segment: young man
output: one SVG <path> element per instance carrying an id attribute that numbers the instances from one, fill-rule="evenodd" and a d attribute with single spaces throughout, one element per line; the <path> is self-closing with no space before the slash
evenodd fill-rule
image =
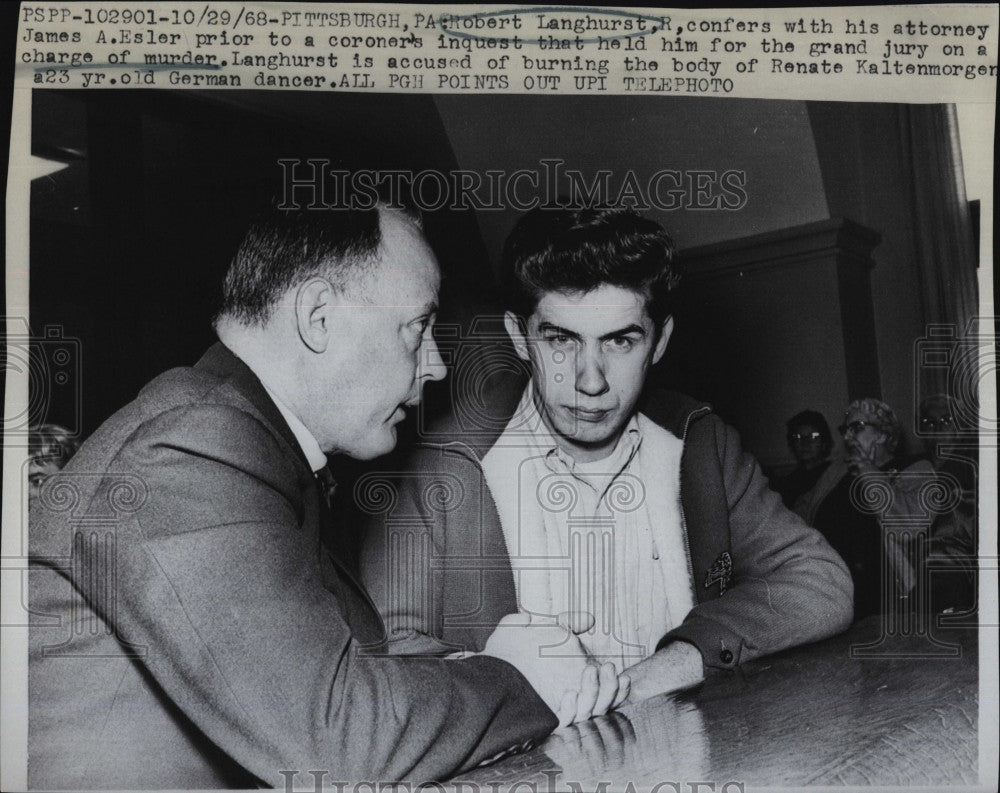
<path id="1" fill-rule="evenodd" d="M 417 222 L 400 211 L 372 211 L 274 212 L 251 226 L 229 270 L 216 329 L 219 340 L 194 367 L 175 369 L 157 378 L 89 438 L 67 467 L 44 484 L 31 513 L 30 607 L 38 618 L 29 632 L 29 781 L 32 788 L 205 788 L 291 785 L 296 770 L 334 784 L 359 779 L 420 782 L 439 779 L 541 738 L 557 725 L 553 711 L 604 712 L 617 694 L 617 677 L 590 664 L 575 637 L 559 625 L 502 626 L 476 658 L 390 658 L 380 651 L 385 631 L 369 597 L 338 550 L 325 493 L 329 453 L 369 460 L 394 448 L 398 422 L 420 401 L 423 385 L 446 374 L 431 332 L 438 296 L 439 268 Z M 571 669 L 555 669 L 539 648 L 560 643 Z"/>
<path id="2" fill-rule="evenodd" d="M 500 618 L 513 611 L 549 616 L 571 610 L 590 628 L 580 638 L 593 655 L 628 670 L 634 699 L 697 684 L 707 667 L 729 668 L 755 657 L 836 633 L 851 623 L 852 584 L 845 566 L 823 538 L 784 506 L 769 488 L 755 460 L 741 449 L 737 433 L 712 414 L 710 407 L 674 393 L 656 393 L 641 401 L 648 371 L 664 354 L 672 333 L 673 244 L 661 227 L 627 210 L 535 210 L 521 219 L 506 242 L 503 265 L 508 285 L 504 325 L 518 357 L 530 371 L 529 381 L 504 376 L 511 366 L 493 360 L 455 384 L 468 389 L 455 397 L 454 417 L 435 429 L 397 482 L 394 505 L 362 503 L 375 518 L 364 560 L 365 573 L 393 631 L 425 631 L 467 649 L 477 649 Z"/>

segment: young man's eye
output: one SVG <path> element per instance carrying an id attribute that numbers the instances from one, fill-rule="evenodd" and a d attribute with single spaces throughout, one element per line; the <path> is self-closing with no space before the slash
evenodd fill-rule
<path id="1" fill-rule="evenodd" d="M 555 347 L 565 347 L 571 344 L 572 340 L 569 336 L 561 334 L 551 334 L 545 336 L 545 340 L 551 345 Z"/>
<path id="2" fill-rule="evenodd" d="M 627 336 L 622 336 L 618 337 L 614 337 L 608 340 L 607 343 L 610 348 L 615 351 L 629 351 L 635 344 L 635 339 Z"/>

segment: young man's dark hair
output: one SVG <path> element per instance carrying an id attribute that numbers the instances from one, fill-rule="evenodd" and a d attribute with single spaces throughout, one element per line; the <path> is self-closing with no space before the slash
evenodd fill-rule
<path id="1" fill-rule="evenodd" d="M 679 279 L 672 266 L 675 250 L 673 241 L 659 224 L 624 208 L 584 209 L 549 209 L 540 207 L 529 212 L 520 219 L 507 239 L 503 252 L 503 275 L 508 307 L 521 317 L 526 317 L 533 312 L 540 296 L 546 292 L 588 293 L 604 283 L 647 294 L 647 312 L 656 325 L 660 325 L 670 313 L 670 296 Z"/>

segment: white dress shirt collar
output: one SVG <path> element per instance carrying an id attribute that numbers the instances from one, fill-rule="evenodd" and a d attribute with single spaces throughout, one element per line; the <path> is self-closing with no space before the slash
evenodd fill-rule
<path id="1" fill-rule="evenodd" d="M 585 648 L 600 659 L 614 661 L 619 672 L 655 651 L 659 639 L 682 622 L 694 604 L 680 497 L 681 440 L 639 413 L 631 417 L 612 454 L 594 463 L 580 463 L 561 450 L 536 410 L 529 383 L 512 420 L 482 461 L 483 472 L 496 508 L 513 574 L 518 607 L 522 611 L 553 616 L 566 611 L 585 611 L 594 616 L 594 628 L 579 637 Z"/>
<path id="2" fill-rule="evenodd" d="M 309 430 L 273 390 L 267 384 L 260 376 L 259 373 L 255 372 L 266 391 L 285 420 L 296 439 L 308 462 L 314 474 L 328 465 L 328 461 L 318 442 Z"/>
<path id="3" fill-rule="evenodd" d="M 545 455 L 547 467 L 556 471 L 554 465 L 557 460 L 571 473 L 589 471 L 595 468 L 605 471 L 615 465 L 614 474 L 620 473 L 634 457 L 642 439 L 636 413 L 631 416 L 611 453 L 604 458 L 593 463 L 578 463 L 571 454 L 563 450 L 545 423 L 535 403 L 533 394 L 534 381 L 525 389 L 515 415 L 523 418 L 518 425 L 535 428 L 529 436 L 538 450 Z"/>

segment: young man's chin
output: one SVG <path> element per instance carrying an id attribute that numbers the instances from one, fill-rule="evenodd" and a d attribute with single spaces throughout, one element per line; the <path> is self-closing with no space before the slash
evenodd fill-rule
<path id="1" fill-rule="evenodd" d="M 566 432 L 562 433 L 567 440 L 585 450 L 593 451 L 605 446 L 613 446 L 618 434 L 614 425 L 610 421 L 597 424 L 587 423 L 580 421 L 567 428 Z"/>

